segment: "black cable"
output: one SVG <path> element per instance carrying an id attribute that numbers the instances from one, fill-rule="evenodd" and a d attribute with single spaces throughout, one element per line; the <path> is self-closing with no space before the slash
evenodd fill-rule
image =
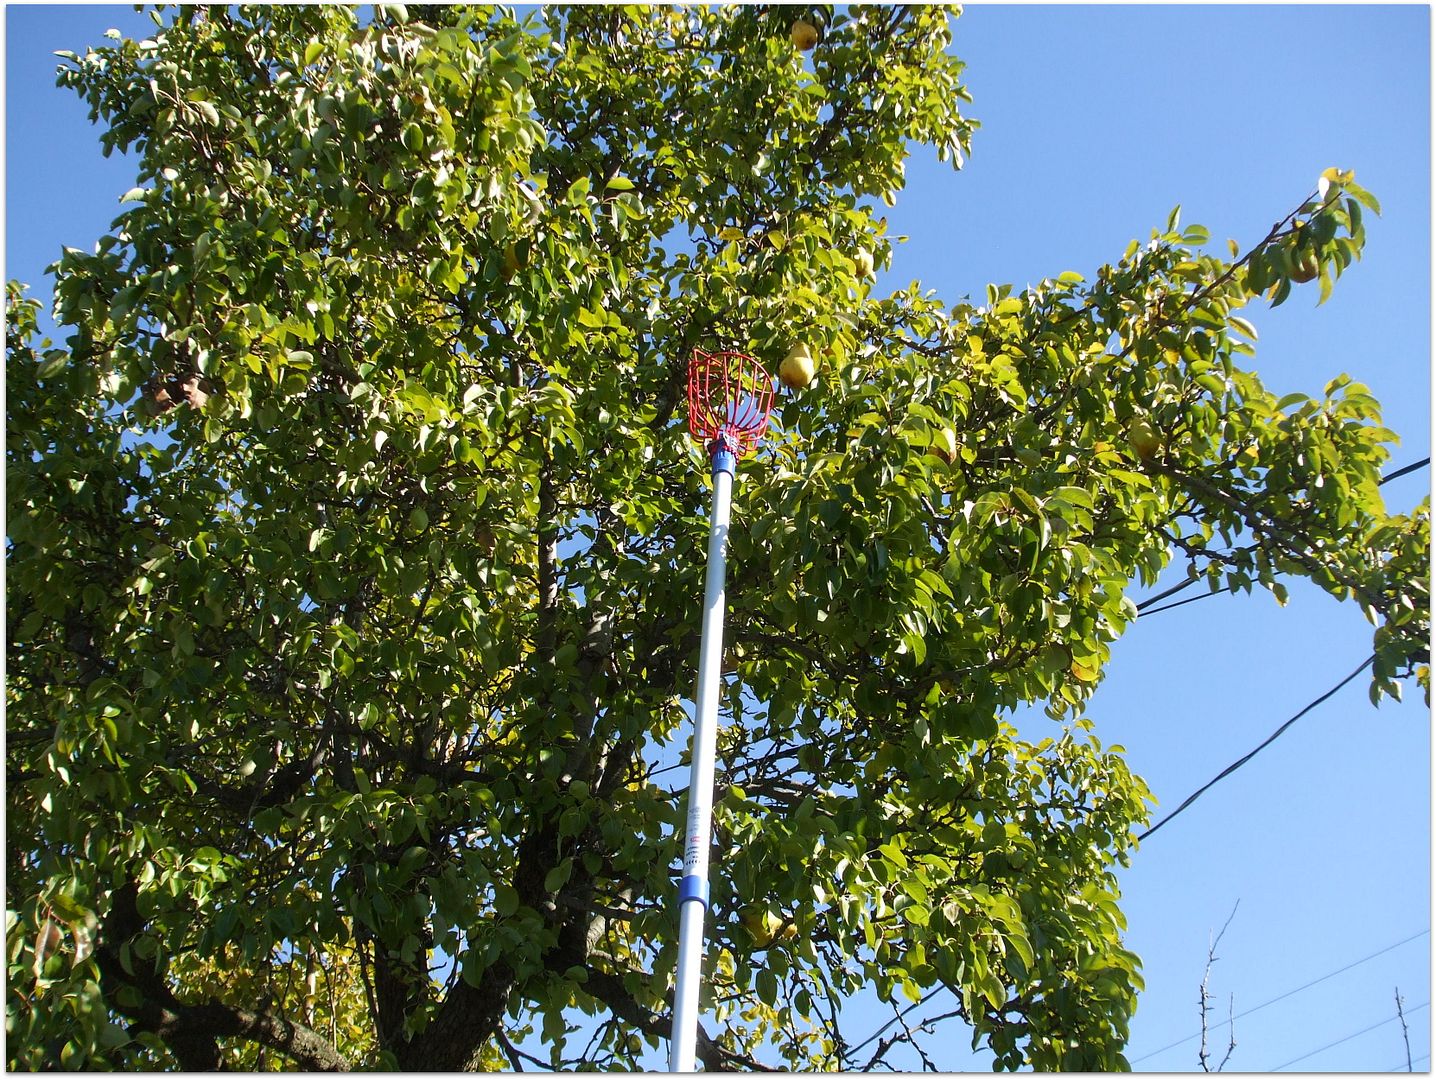
<path id="1" fill-rule="evenodd" d="M 1397 470 L 1385 476 L 1379 481 L 1379 485 L 1382 485 L 1430 464 L 1431 458 L 1427 458 Z"/>
<path id="2" fill-rule="evenodd" d="M 1307 705 L 1285 722 L 1253 750 L 1227 767 L 1191 795 L 1171 813 L 1137 837 L 1138 841 L 1144 840 L 1181 813 L 1199 798 L 1204 792 L 1248 762 L 1283 733 L 1299 719 L 1318 705 L 1327 700 L 1374 662 L 1374 655 L 1365 660 L 1337 684 Z"/>
<path id="3" fill-rule="evenodd" d="M 1343 973 L 1405 944 L 1430 934 L 1430 929 L 1428 928 L 1335 970 L 1327 973 L 1309 982 L 1260 1004 L 1216 1025 L 1210 1030 L 1215 1031 L 1237 1019 L 1240 1019 Z M 1200 1037 L 1200 1031 L 1129 1061 L 1133 1065 Z"/>
<path id="4" fill-rule="evenodd" d="M 1144 617 L 1149 615 L 1220 595 L 1226 595 L 1225 591 L 1218 591 L 1187 598 L 1146 611 L 1139 611 L 1139 617 Z"/>
<path id="5" fill-rule="evenodd" d="M 1410 1071 L 1407 1063 L 1398 1063 L 1397 1065 L 1387 1068 L 1384 1072 Z M 1427 1053 L 1411 1059 L 1410 1066 L 1430 1058 L 1431 1054 Z"/>
<path id="6" fill-rule="evenodd" d="M 1164 599 L 1188 588 L 1202 579 L 1198 577 L 1193 577 L 1144 600 L 1135 605 L 1140 615 L 1145 608 L 1158 601 Z"/>
<path id="7" fill-rule="evenodd" d="M 1268 1071 L 1275 1072 L 1313 1056 L 1397 1020 L 1398 1016 L 1391 1016 L 1386 1019 L 1291 1060 Z M 1409 1010 L 1413 1013 L 1429 1006 L 1429 1001 Z"/>

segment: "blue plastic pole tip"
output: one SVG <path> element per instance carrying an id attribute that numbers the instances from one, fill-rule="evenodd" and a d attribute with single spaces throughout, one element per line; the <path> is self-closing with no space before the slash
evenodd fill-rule
<path id="1" fill-rule="evenodd" d="M 714 440 L 712 452 L 712 471 L 715 476 L 720 472 L 726 472 L 731 475 L 735 475 L 736 463 L 736 457 L 734 451 L 728 447 L 732 444 L 719 440 Z"/>
<path id="2" fill-rule="evenodd" d="M 706 880 L 697 876 L 689 875 L 681 879 L 679 897 L 679 904 L 692 900 L 698 901 L 706 909 L 708 905 L 709 893 L 709 886 Z"/>

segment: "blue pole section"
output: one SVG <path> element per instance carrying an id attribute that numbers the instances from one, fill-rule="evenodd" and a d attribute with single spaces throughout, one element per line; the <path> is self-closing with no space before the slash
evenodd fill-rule
<path id="1" fill-rule="evenodd" d="M 669 1069 L 673 1072 L 691 1072 L 695 1069 L 698 999 L 702 961 L 704 916 L 709 896 L 708 874 L 715 761 L 725 599 L 726 544 L 729 528 L 730 502 L 736 459 L 728 443 L 720 437 L 712 446 L 713 492 L 696 699 L 695 729 L 692 744 L 684 868 L 680 886 L 680 930 Z"/>

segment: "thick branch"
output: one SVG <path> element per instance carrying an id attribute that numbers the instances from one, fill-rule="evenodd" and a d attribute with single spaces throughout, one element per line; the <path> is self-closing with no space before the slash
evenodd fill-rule
<path id="1" fill-rule="evenodd" d="M 138 886 L 130 881 L 112 893 L 110 911 L 103 924 L 95 953 L 108 1005 L 140 1028 L 162 1037 L 185 1071 L 215 1071 L 223 1064 L 216 1037 L 244 1038 L 283 1053 L 304 1069 L 320 1071 L 350 1071 L 351 1065 L 316 1031 L 274 1015 L 235 1007 L 213 1000 L 200 1004 L 186 1004 L 173 994 L 161 972 L 132 960 L 128 966 L 121 959 L 122 948 L 141 934 L 146 927 L 138 908 Z M 118 991 L 123 986 L 139 992 L 138 1004 L 124 1004 Z"/>

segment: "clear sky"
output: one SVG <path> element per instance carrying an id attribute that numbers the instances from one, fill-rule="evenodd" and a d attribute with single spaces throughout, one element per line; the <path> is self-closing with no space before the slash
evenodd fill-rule
<path id="1" fill-rule="evenodd" d="M 916 278 L 952 302 L 993 282 L 1021 285 L 1070 269 L 1089 275 L 1182 206 L 1182 219 L 1249 246 L 1311 190 L 1325 166 L 1347 168 L 1382 201 L 1384 216 L 1368 220 L 1368 251 L 1319 309 L 1314 286 L 1297 290 L 1283 308 L 1246 311 L 1262 335 L 1253 365 L 1272 389 L 1317 395 L 1340 372 L 1370 385 L 1401 442 L 1392 469 L 1431 453 L 1430 10 L 1424 6 L 980 6 L 971 6 L 955 25 L 955 52 L 965 60 L 978 130 L 970 163 L 958 175 L 921 153 L 909 164 L 909 187 L 889 215 L 892 231 L 911 236 L 880 283 L 896 287 Z M 1236 1042 L 1229 1071 L 1382 1071 L 1407 1061 L 1393 991 L 1404 995 L 1415 1069 L 1430 1070 L 1430 715 L 1418 692 L 1403 705 L 1369 706 L 1364 676 L 1298 722 L 1283 737 L 1144 844 L 1122 877 L 1131 946 L 1144 960 L 1147 989 L 1135 1019 L 1128 1057 L 1143 1071 L 1196 1071 L 1197 1039 L 1153 1053 L 1200 1030 L 1196 1005 L 1209 939 L 1240 900 L 1208 982 L 1218 1024 L 1234 995 Z M 1267 594 L 1215 598 L 1146 617 L 1115 648 L 1105 681 L 1088 710 L 1104 743 L 1120 743 L 1168 811 L 1368 656 L 1370 628 L 1356 609 L 1296 585 L 1284 610 Z M 119 211 L 118 197 L 135 183 L 130 162 L 102 158 L 82 103 L 54 87 L 55 48 L 81 52 L 111 25 L 141 37 L 152 24 L 128 7 L 9 7 L 6 11 L 6 272 L 48 297 L 42 271 L 64 244 L 90 247 Z M 987 1068 L 988 1054 L 970 1055 L 964 1033 L 950 1027 L 928 1044 L 945 1068 Z M 1429 469 L 1384 487 L 1391 506 L 1406 510 L 1430 489 Z M 1023 716 L 1022 729 L 1038 734 L 1050 720 Z M 1219 1056 L 1227 1042 L 1224 1028 L 1211 1038 Z"/>

